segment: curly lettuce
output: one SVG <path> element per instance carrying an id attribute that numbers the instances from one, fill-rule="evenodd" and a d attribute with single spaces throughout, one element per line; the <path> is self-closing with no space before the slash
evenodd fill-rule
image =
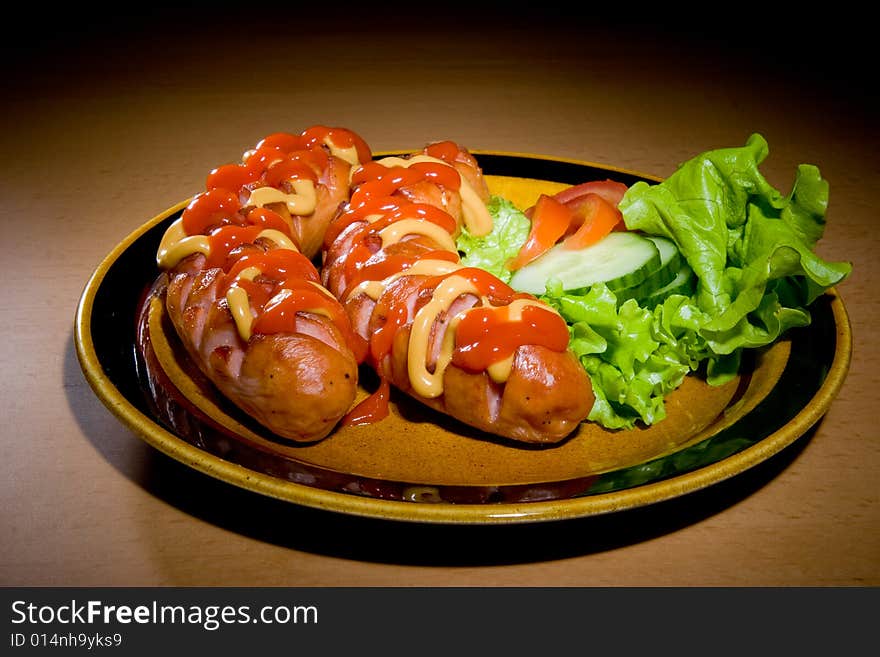
<path id="1" fill-rule="evenodd" d="M 672 238 L 698 278 L 698 286 L 692 301 L 707 317 L 699 332 L 716 355 L 733 354 L 737 349 L 760 347 L 772 343 L 789 328 L 806 325 L 810 322 L 808 307 L 813 300 L 849 275 L 850 263 L 827 263 L 813 251 L 824 231 L 829 187 L 815 166 L 800 164 L 791 193 L 785 196 L 771 186 L 757 169 L 769 152 L 763 136 L 754 133 L 744 147 L 712 150 L 684 163 L 664 182 L 652 185 L 640 181 L 629 189 L 619 205 L 628 229 Z"/>
<path id="2" fill-rule="evenodd" d="M 462 256 L 461 261 L 465 266 L 481 268 L 493 274 L 506 283 L 510 280 L 512 274 L 505 266 L 508 261 L 515 256 L 527 238 L 530 230 L 530 220 L 511 202 L 499 196 L 492 196 L 486 205 L 493 220 L 493 229 L 488 235 L 479 237 L 472 235 L 464 226 L 457 241 L 458 250 Z"/>

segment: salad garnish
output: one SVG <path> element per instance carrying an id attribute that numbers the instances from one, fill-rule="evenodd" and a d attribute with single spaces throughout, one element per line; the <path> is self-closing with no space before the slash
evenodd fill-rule
<path id="1" fill-rule="evenodd" d="M 597 181 L 574 186 L 523 211 L 501 197 L 493 197 L 489 205 L 495 226 L 490 234 L 477 238 L 464 230 L 457 243 L 464 265 L 485 268 L 518 290 L 534 293 L 557 309 L 569 325 L 570 345 L 589 375 L 597 398 L 589 418 L 610 430 L 653 424 L 665 418 L 664 398 L 691 373 L 699 373 L 711 386 L 725 383 L 737 374 L 744 349 L 764 348 L 781 338 L 788 329 L 810 324 L 810 303 L 851 274 L 851 262 L 827 262 L 814 250 L 825 229 L 830 186 L 814 165 L 799 164 L 791 191 L 786 196 L 772 186 L 758 170 L 770 150 L 762 134 L 752 134 L 744 146 L 709 150 L 681 164 L 669 178 L 659 183 L 638 182 L 627 188 L 613 181 Z M 547 227 L 540 226 L 542 216 L 550 217 Z M 561 205 L 569 210 L 567 227 Z M 619 212 L 619 222 L 609 208 Z"/>

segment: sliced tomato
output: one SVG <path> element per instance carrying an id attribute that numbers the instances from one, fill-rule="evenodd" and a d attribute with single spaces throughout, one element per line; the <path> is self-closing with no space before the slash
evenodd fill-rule
<path id="1" fill-rule="evenodd" d="M 542 193 L 530 214 L 531 224 L 530 233 L 519 253 L 507 263 L 507 268 L 511 271 L 515 271 L 538 257 L 555 245 L 558 240 L 568 231 L 573 219 L 573 213 L 567 206 L 548 195 Z"/>
<path id="2" fill-rule="evenodd" d="M 573 201 L 588 194 L 596 194 L 600 196 L 615 207 L 619 204 L 628 188 L 625 184 L 608 179 L 600 181 L 592 181 L 569 187 L 554 195 L 555 199 L 564 204 L 568 204 Z"/>
<path id="3" fill-rule="evenodd" d="M 610 203 L 599 194 L 588 193 L 567 204 L 575 218 L 572 223 L 578 223 L 579 227 L 563 241 L 564 248 L 574 250 L 584 248 L 599 241 L 606 236 L 622 223 L 622 214 L 618 208 Z"/>

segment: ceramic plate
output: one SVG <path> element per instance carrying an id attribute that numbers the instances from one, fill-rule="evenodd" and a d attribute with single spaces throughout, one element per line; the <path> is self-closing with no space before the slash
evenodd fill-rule
<path id="1" fill-rule="evenodd" d="M 117 246 L 97 268 L 84 290 L 76 315 L 76 348 L 84 374 L 100 400 L 127 426 L 148 443 L 181 463 L 236 486 L 301 505 L 364 516 L 419 522 L 481 524 L 546 521 L 600 514 L 656 503 L 717 483 L 760 463 L 795 441 L 823 416 L 844 380 L 851 357 L 851 332 L 843 302 L 833 289 L 813 304 L 811 326 L 791 331 L 783 340 L 744 359 L 741 375 L 725 386 L 712 387 L 693 375 L 667 399 L 668 418 L 649 428 L 612 432 L 586 422 L 564 443 L 548 447 L 523 446 L 481 434 L 404 398 L 393 397 L 390 417 L 371 426 L 341 428 L 314 445 L 291 444 L 265 431 L 231 406 L 192 371 L 170 332 L 161 329 L 166 319 L 160 304 L 144 303 L 156 275 L 155 255 L 162 233 L 184 208 L 184 201 L 141 226 Z M 611 178 L 626 183 L 657 179 L 624 170 L 578 161 L 530 155 L 476 151 L 491 190 L 526 208 L 538 195 L 589 180 Z M 374 383 L 365 371 L 360 392 L 365 397 Z"/>

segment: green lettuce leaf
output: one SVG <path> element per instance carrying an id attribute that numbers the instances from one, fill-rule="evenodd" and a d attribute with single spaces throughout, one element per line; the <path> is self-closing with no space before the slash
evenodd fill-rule
<path id="1" fill-rule="evenodd" d="M 465 266 L 480 268 L 490 272 L 506 283 L 510 280 L 512 274 L 504 265 L 516 255 L 528 236 L 531 225 L 529 220 L 513 203 L 499 196 L 492 196 L 486 205 L 493 220 L 493 229 L 487 236 L 475 237 L 464 226 L 456 243 L 462 256 L 461 261 Z"/>
<path id="2" fill-rule="evenodd" d="M 551 282 L 542 298 L 555 308 L 568 322 L 571 336 L 570 346 L 590 376 L 597 399 L 588 418 L 610 429 L 632 428 L 638 421 L 650 425 L 665 418 L 664 397 L 680 385 L 686 375 L 693 371 L 706 356 L 705 343 L 698 334 L 699 326 L 705 319 L 701 312 L 682 295 L 674 295 L 653 309 L 641 308 L 633 298 L 620 304 L 614 294 L 603 284 L 593 286 L 583 295 L 566 294 L 557 282 Z"/>
<path id="3" fill-rule="evenodd" d="M 754 133 L 744 147 L 712 150 L 684 163 L 667 180 L 658 184 L 636 183 L 626 193 L 620 205 L 627 228 L 672 238 L 699 278 L 694 301 L 709 319 L 700 332 L 717 355 L 733 354 L 738 348 L 753 348 L 770 344 L 789 328 L 809 324 L 808 305 L 830 287 L 842 281 L 852 271 L 849 263 L 827 263 L 813 251 L 824 230 L 829 188 L 815 166 L 799 165 L 791 194 L 784 196 L 770 185 L 757 169 L 769 152 L 763 136 Z"/>

